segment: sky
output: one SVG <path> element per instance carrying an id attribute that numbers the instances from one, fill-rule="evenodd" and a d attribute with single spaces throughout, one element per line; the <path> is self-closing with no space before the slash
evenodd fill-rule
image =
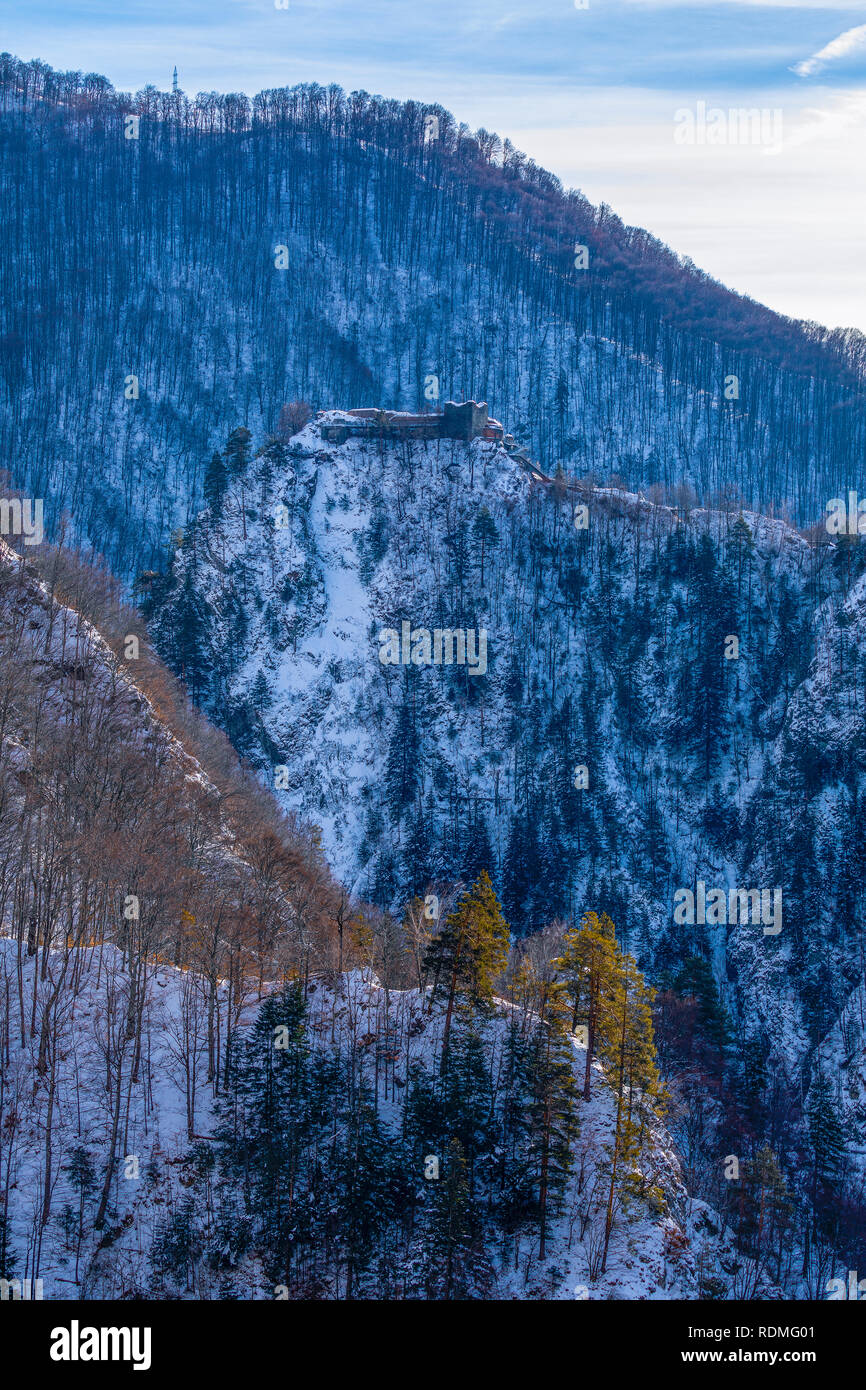
<path id="1" fill-rule="evenodd" d="M 643 226 L 725 284 L 793 317 L 866 330 L 866 283 L 863 248 L 866 219 L 866 1 L 838 0 L 822 5 L 794 0 L 396 0 L 287 0 L 212 0 L 0 0 L 0 47 L 26 60 L 38 57 L 57 68 L 100 72 L 122 90 L 170 86 L 175 64 L 183 90 L 255 91 L 307 81 L 443 105 L 461 121 L 499 133 L 596 203 L 605 202 L 627 223 Z M 740 110 L 762 113 L 752 120 L 737 116 Z"/>

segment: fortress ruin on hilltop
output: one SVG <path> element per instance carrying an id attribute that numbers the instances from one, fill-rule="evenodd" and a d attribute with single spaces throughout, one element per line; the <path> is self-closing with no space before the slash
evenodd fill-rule
<path id="1" fill-rule="evenodd" d="M 368 408 L 361 408 L 338 412 L 321 411 L 316 418 L 322 420 L 321 437 L 330 443 L 343 444 L 350 438 L 388 437 L 422 439 L 446 439 L 468 441 L 478 438 L 504 443 L 506 447 L 514 446 L 513 436 L 506 434 L 501 422 L 489 416 L 486 402 L 479 403 L 472 400 L 464 402 L 445 401 L 441 411 L 424 414 Z M 336 421 L 332 417 L 336 414 L 340 416 Z"/>

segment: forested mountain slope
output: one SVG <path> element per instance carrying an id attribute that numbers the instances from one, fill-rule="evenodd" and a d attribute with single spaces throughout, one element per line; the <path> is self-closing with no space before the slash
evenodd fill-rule
<path id="1" fill-rule="evenodd" d="M 316 406 L 369 404 L 412 408 L 432 399 L 483 397 L 548 470 L 561 458 L 575 473 L 620 474 L 629 485 L 691 481 L 704 499 L 733 488 L 753 506 L 788 506 L 801 523 L 821 515 L 827 498 L 857 484 L 864 447 L 863 337 L 796 324 L 724 289 L 639 229 L 625 227 L 608 207 L 596 208 L 492 134 L 460 127 L 446 111 L 313 85 L 245 95 L 117 94 L 106 80 L 19 61 L 0 57 L 0 391 L 0 447 L 19 487 L 46 500 L 46 523 L 58 535 L 63 515 L 125 577 L 158 562 L 172 530 L 196 510 L 210 453 L 240 420 L 260 435 L 276 430 L 282 404 L 303 397 Z"/>
<path id="2" fill-rule="evenodd" d="M 455 1298 L 696 1297 L 708 1278 L 724 1289 L 751 1260 L 739 1258 L 718 1217 L 688 1197 L 662 1121 L 652 1052 L 640 1075 L 630 1061 L 632 1131 L 622 1125 L 615 1086 L 596 1062 L 591 1096 L 577 1100 L 587 1069 L 586 1045 L 573 1035 L 549 965 L 558 943 L 549 937 L 541 955 L 509 952 L 509 931 L 483 879 L 473 898 L 496 932 L 485 973 L 449 992 L 449 915 L 433 966 L 434 923 L 409 927 L 337 894 L 312 838 L 236 767 L 222 737 L 193 711 L 144 643 L 134 652 L 135 622 L 105 578 L 71 556 L 39 552 L 37 569 L 1 546 L 0 567 L 0 1267 L 4 1298 Z M 648 1031 L 648 996 L 630 963 L 621 963 L 629 995 L 607 982 Z M 492 979 L 505 968 L 503 1000 L 493 996 Z M 772 1271 L 761 1268 L 760 1286 L 774 1289 Z"/>
<path id="3" fill-rule="evenodd" d="M 829 1070 L 855 1170 L 866 1130 L 863 1021 L 855 1000 L 862 976 L 864 751 L 863 560 L 855 539 L 808 532 L 747 512 L 691 508 L 542 476 L 491 442 L 325 441 L 321 432 L 344 417 L 326 413 L 285 445 L 274 441 L 249 460 L 250 443 L 236 433 L 226 454 L 234 466 L 212 472 L 211 505 L 186 532 L 169 575 L 149 577 L 147 605 L 158 644 L 237 747 L 285 801 L 321 826 L 324 846 L 347 884 L 387 906 L 490 869 L 512 926 L 525 933 L 600 905 L 655 982 L 674 981 L 695 957 L 707 963 L 737 1043 L 725 1084 L 744 1088 L 723 1123 L 765 1133 L 793 1161 L 805 1134 L 818 1048 Z M 764 914 L 675 918 L 678 892 L 765 892 Z M 422 636 L 439 628 L 466 631 L 466 661 L 437 664 Z M 407 642 L 392 665 L 381 660 L 406 626 Z M 862 1173 L 852 1186 L 854 1207 L 862 1200 Z"/>
<path id="4" fill-rule="evenodd" d="M 570 1126 L 551 1158 L 545 1250 L 540 1257 L 536 1211 L 539 1114 L 532 1086 L 539 1037 L 523 1005 L 502 1006 L 480 1022 L 454 1032 L 447 1085 L 438 1080 L 443 1014 L 428 1018 L 428 999 L 416 989 L 386 990 L 367 969 L 278 993 L 242 1013 L 224 1078 L 207 1081 L 202 982 L 195 973 L 156 963 L 149 972 L 143 1002 L 145 1045 L 137 1068 L 122 1031 L 131 978 L 117 946 L 72 952 L 71 979 L 53 1012 L 58 1042 L 48 1076 L 39 1073 L 39 1046 L 14 1042 L 5 1069 L 5 1113 L 11 1116 L 3 1148 L 7 1222 L 0 1217 L 0 1277 L 37 1280 L 46 1299 L 521 1298 L 535 1299 L 696 1298 L 704 1281 L 728 1288 L 739 1266 L 732 1236 L 720 1237 L 718 1216 L 687 1197 L 667 1135 L 657 1123 L 643 1141 L 632 1180 L 617 1187 L 612 1238 L 601 1269 L 615 1100 L 598 1074 L 592 1102 L 572 1107 Z M 36 996 L 38 1017 L 63 969 L 63 952 L 24 958 L 18 971 L 15 942 L 0 936 L 0 980 L 20 978 L 26 1002 Z M 120 1076 L 123 1110 L 116 1142 L 106 1067 Z M 558 1064 L 581 1073 L 583 1054 L 573 1043 Z M 44 1125 L 48 1114 L 53 1165 L 46 1173 Z M 290 1029 L 288 1048 L 274 1052 L 274 1030 Z"/>
<path id="5" fill-rule="evenodd" d="M 305 969 L 328 954 L 333 929 L 330 915 L 338 898 L 318 849 L 240 769 L 225 738 L 192 711 L 182 690 L 149 649 L 137 616 L 123 607 L 109 577 L 65 553 L 29 552 L 26 560 L 0 545 L 0 953 L 0 1277 L 38 1278 L 64 1219 L 71 1237 L 62 1197 L 87 1206 L 87 1248 L 91 1254 L 116 1215 L 123 1154 L 150 1154 L 154 1068 L 178 1068 L 171 1120 L 181 1136 L 194 1131 L 202 1092 L 225 1067 L 225 1038 L 265 969 Z M 157 1002 L 164 984 L 161 962 L 188 972 L 173 1021 L 186 1020 L 186 1034 L 172 1040 Z M 75 1194 L 75 1152 L 86 1148 L 88 1183 Z"/>
<path id="6" fill-rule="evenodd" d="M 704 872 L 739 864 L 744 872 L 771 841 L 750 831 L 755 813 L 788 768 L 781 754 L 795 739 L 808 760 L 797 772 L 808 795 L 788 798 L 786 820 L 834 785 L 853 796 L 859 763 L 843 750 L 859 734 L 864 662 L 855 639 L 864 560 L 856 544 L 737 510 L 709 511 L 542 476 L 491 442 L 323 441 L 321 429 L 341 416 L 331 413 L 310 424 L 287 445 L 272 442 L 249 461 L 250 445 L 234 436 L 218 494 L 185 534 L 168 576 L 146 576 L 146 606 L 159 646 L 246 758 L 265 769 L 288 765 L 290 798 L 320 825 L 339 872 L 383 901 L 445 873 L 469 878 L 490 860 L 500 866 L 507 908 L 522 931 L 554 915 L 572 916 L 581 893 L 622 876 L 630 885 L 623 921 L 634 941 L 658 940 L 670 927 L 651 907 Z M 468 659 L 447 666 L 409 643 L 386 662 L 387 632 L 464 628 Z M 825 809 L 843 817 L 858 810 L 836 797 Z M 797 921 L 793 889 L 786 879 L 786 921 Z M 587 767 L 587 788 L 574 786 L 577 767 Z M 727 637 L 738 637 L 738 655 L 726 657 Z"/>
<path id="7" fill-rule="evenodd" d="M 60 549 L 0 553 L 0 1194 L 0 1273 L 78 1280 L 80 1293 L 271 1297 L 284 1278 L 289 1297 L 561 1296 L 573 1279 L 592 1296 L 824 1296 L 829 1276 L 866 1260 L 863 845 L 866 568 L 857 536 L 831 536 L 821 523 L 828 500 L 858 486 L 864 449 L 864 338 L 789 321 L 729 292 L 483 131 L 472 134 L 443 110 L 312 85 L 246 96 L 116 93 L 105 80 L 0 56 L 0 448 L 17 487 L 45 503 L 45 528 L 103 552 L 119 583 Z M 345 405 L 420 407 L 482 397 L 527 451 L 522 459 L 495 440 L 340 439 Z M 611 914 L 593 947 L 607 960 L 604 1039 L 583 1043 L 582 935 L 567 992 L 559 952 L 594 909 Z M 156 646 L 204 714 L 195 713 L 119 597 L 134 581 Z M 640 967 L 658 989 L 653 1014 L 662 1076 L 672 1094 L 665 1119 Z M 585 1101 L 575 1091 L 586 1046 L 608 1069 Z M 462 979 L 484 929 L 496 936 L 495 964 Z M 614 1107 L 616 1009 L 630 1048 Z M 443 1161 L 441 1187 L 418 1172 L 430 1155 Z M 150 1188 L 124 1188 L 131 1154 Z"/>

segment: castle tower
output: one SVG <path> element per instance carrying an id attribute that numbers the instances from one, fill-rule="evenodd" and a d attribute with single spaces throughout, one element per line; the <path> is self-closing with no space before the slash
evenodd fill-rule
<path id="1" fill-rule="evenodd" d="M 470 441 L 483 433 L 488 424 L 488 408 L 486 402 L 480 403 L 469 401 L 458 403 L 446 401 L 443 406 L 442 424 L 441 431 L 443 437 Z"/>

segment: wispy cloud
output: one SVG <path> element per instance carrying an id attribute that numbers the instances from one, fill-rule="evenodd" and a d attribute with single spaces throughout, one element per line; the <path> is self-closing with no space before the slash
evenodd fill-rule
<path id="1" fill-rule="evenodd" d="M 866 121 L 866 92 L 848 94 L 824 108 L 804 108 L 802 114 L 805 118 L 792 128 L 788 127 L 783 141 L 776 147 L 770 147 L 765 152 L 771 155 L 786 153 L 792 149 L 821 140 L 830 140 L 837 144 L 848 132 L 861 129 Z"/>
<path id="2" fill-rule="evenodd" d="M 844 58 L 862 49 L 866 49 L 866 23 L 847 30 L 808 58 L 796 64 L 792 70 L 801 77 L 811 76 L 824 69 L 827 64 Z"/>

